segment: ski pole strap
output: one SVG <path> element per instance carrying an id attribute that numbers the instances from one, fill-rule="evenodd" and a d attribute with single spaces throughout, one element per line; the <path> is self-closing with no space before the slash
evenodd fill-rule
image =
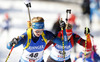
<path id="1" fill-rule="evenodd" d="M 7 57 L 5 62 L 7 62 L 8 59 L 15 45 L 14 43 L 13 45 L 8 56 Z"/>

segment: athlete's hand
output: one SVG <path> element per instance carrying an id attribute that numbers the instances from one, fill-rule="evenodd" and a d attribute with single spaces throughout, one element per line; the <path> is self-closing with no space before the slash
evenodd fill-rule
<path id="1" fill-rule="evenodd" d="M 31 7 L 31 4 L 29 0 L 25 0 L 25 3 L 26 7 Z"/>
<path id="2" fill-rule="evenodd" d="M 11 45 L 16 44 L 14 45 L 18 44 L 18 39 L 17 38 L 13 38 L 11 42 Z"/>
<path id="3" fill-rule="evenodd" d="M 63 27 L 64 28 L 66 26 L 64 21 L 61 21 L 60 24 L 61 29 Z"/>
<path id="4" fill-rule="evenodd" d="M 85 35 L 90 34 L 90 29 L 86 27 L 85 26 L 84 34 L 87 34 Z"/>

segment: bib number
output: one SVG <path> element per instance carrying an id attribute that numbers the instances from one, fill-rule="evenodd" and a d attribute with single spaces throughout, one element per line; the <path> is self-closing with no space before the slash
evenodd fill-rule
<path id="1" fill-rule="evenodd" d="M 32 53 L 28 56 L 36 58 L 37 56 L 38 58 L 38 53 L 34 53 L 36 54 Z"/>
<path id="2" fill-rule="evenodd" d="M 38 53 L 31 53 L 29 56 L 33 58 L 37 58 L 38 57 Z M 35 60 L 33 60 L 29 59 L 29 62 L 35 62 Z"/>

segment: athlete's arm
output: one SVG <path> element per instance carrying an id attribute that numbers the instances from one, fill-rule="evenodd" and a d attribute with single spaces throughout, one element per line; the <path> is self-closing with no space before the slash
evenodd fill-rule
<path id="1" fill-rule="evenodd" d="M 25 33 L 20 36 L 19 37 L 17 42 L 16 40 L 17 44 L 14 46 L 16 47 L 22 44 L 24 44 L 26 39 L 27 39 L 27 36 L 26 31 Z M 10 49 L 11 49 L 13 44 L 13 40 L 7 44 L 7 48 Z"/>

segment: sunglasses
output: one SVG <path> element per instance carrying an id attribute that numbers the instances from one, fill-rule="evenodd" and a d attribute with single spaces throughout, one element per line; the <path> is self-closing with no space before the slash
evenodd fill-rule
<path id="1" fill-rule="evenodd" d="M 37 33 L 42 33 L 44 31 L 34 31 Z"/>

